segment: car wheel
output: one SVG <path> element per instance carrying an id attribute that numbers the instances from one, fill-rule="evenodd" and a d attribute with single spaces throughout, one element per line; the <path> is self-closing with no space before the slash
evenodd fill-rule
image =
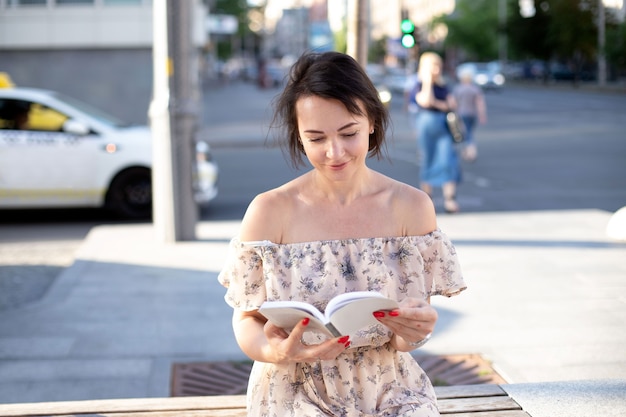
<path id="1" fill-rule="evenodd" d="M 115 177 L 111 184 L 107 193 L 106 203 L 106 207 L 118 215 L 125 218 L 138 219 L 150 218 L 152 211 L 151 174 L 150 170 L 143 168 L 133 168 L 122 172 Z"/>

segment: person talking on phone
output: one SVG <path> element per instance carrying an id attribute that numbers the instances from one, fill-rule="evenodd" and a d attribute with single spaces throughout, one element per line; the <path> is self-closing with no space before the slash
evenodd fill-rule
<path id="1" fill-rule="evenodd" d="M 452 110 L 456 110 L 456 103 L 454 98 L 445 82 L 443 75 L 443 59 L 434 52 L 424 52 L 420 57 L 418 68 L 418 81 L 415 88 L 414 95 L 418 108 L 416 122 L 417 138 L 420 157 L 420 188 L 432 197 L 435 188 L 441 188 L 444 200 L 444 210 L 448 213 L 456 213 L 461 211 L 456 199 L 457 185 L 461 180 L 461 167 L 456 148 L 446 122 L 446 114 Z"/>

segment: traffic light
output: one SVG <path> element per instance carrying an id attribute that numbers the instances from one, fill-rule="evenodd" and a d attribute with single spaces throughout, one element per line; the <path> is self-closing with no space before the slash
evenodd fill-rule
<path id="1" fill-rule="evenodd" d="M 415 25 L 410 19 L 406 18 L 401 21 L 401 29 L 402 33 L 401 42 L 402 46 L 406 48 L 410 48 L 414 47 L 416 43 L 415 32 Z"/>

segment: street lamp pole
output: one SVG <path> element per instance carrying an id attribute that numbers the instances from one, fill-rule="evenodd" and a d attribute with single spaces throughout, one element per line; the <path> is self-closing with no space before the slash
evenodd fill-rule
<path id="1" fill-rule="evenodd" d="M 604 0 L 598 0 L 598 82 L 600 86 L 606 85 L 606 75 L 607 77 L 605 46 L 605 26 L 606 22 Z"/>
<path id="2" fill-rule="evenodd" d="M 192 171 L 194 140 L 198 108 L 197 91 L 193 82 L 194 71 L 192 49 L 192 16 L 193 0 L 153 0 L 153 97 L 149 111 L 153 141 L 152 187 L 153 199 L 153 221 L 158 240 L 167 243 L 195 239 L 195 228 L 198 216 L 198 209 L 193 198 L 192 182 Z"/>
<path id="3" fill-rule="evenodd" d="M 368 58 L 368 0 L 349 0 L 348 2 L 347 47 L 347 54 L 353 57 L 364 68 L 366 67 Z"/>
<path id="4" fill-rule="evenodd" d="M 499 57 L 500 65 L 503 66 L 505 65 L 508 58 L 507 55 L 507 37 L 506 33 L 507 17 L 507 4 L 506 0 L 499 0 L 498 7 L 498 18 L 499 28 L 498 35 Z"/>

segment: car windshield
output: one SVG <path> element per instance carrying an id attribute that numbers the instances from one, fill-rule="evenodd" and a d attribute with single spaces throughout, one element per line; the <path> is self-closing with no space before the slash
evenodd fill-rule
<path id="1" fill-rule="evenodd" d="M 55 98 L 85 113 L 103 123 L 119 127 L 126 127 L 131 124 L 120 119 L 77 99 L 55 92 L 54 94 Z"/>

